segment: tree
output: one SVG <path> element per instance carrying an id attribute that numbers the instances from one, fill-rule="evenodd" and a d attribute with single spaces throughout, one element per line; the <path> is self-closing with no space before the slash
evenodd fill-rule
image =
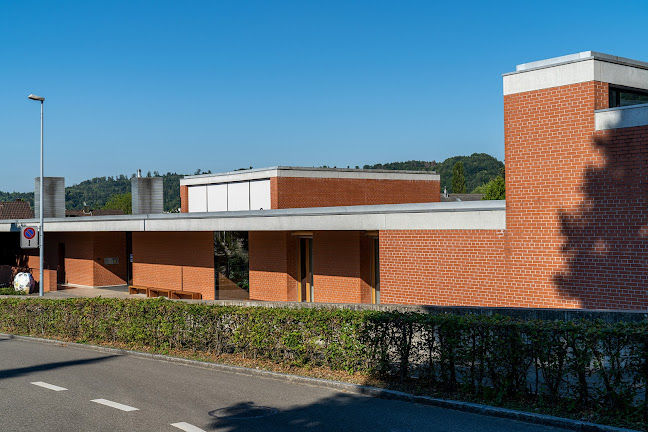
<path id="1" fill-rule="evenodd" d="M 501 200 L 505 199 L 505 167 L 500 168 L 500 175 L 493 179 L 486 185 L 486 189 L 485 194 L 483 200 Z"/>
<path id="2" fill-rule="evenodd" d="M 105 204 L 104 209 L 113 209 L 122 210 L 126 214 L 132 214 L 132 196 L 131 192 L 121 194 L 116 194 L 112 196 Z"/>
<path id="3" fill-rule="evenodd" d="M 485 193 L 483 199 L 486 200 L 500 200 L 505 199 L 505 180 L 503 176 L 499 176 L 487 183 Z"/>
<path id="4" fill-rule="evenodd" d="M 453 167 L 452 178 L 452 189 L 453 193 L 466 193 L 466 187 L 464 175 L 464 167 L 463 162 L 459 161 L 459 162 L 455 163 Z"/>

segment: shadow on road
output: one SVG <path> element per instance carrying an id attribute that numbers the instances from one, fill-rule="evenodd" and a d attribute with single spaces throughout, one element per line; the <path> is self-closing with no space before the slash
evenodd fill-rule
<path id="1" fill-rule="evenodd" d="M 368 431 L 403 432 L 428 431 L 433 432 L 455 432 L 459 431 L 482 432 L 504 431 L 511 432 L 526 432 L 561 431 L 565 429 L 554 428 L 495 417 L 490 417 L 410 403 L 379 399 L 351 394 L 340 393 L 332 396 L 322 398 L 314 402 L 282 409 L 257 405 L 252 402 L 244 401 L 208 412 L 213 420 L 204 430 L 216 430 L 220 432 L 278 432 L 311 430 L 316 431 Z"/>
<path id="2" fill-rule="evenodd" d="M 214 430 L 231 432 L 254 431 L 270 431 L 313 430 L 332 431 L 373 430 L 376 425 L 373 421 L 366 421 L 366 411 L 370 409 L 370 398 L 345 394 L 340 394 L 335 396 L 322 399 L 316 403 L 280 410 L 270 407 L 257 405 L 252 402 L 240 402 L 236 404 L 214 410 L 208 414 L 214 419 L 207 430 Z M 400 428 L 392 428 L 397 430 L 406 431 L 414 430 L 402 424 Z M 387 423 L 391 423 L 394 419 L 390 419 Z"/>
<path id="3" fill-rule="evenodd" d="M 0 370 L 0 379 L 12 378 L 36 372 L 39 372 L 68 367 L 80 365 L 96 363 L 106 361 L 116 357 L 121 357 L 118 355 L 109 355 L 109 356 L 87 359 L 59 362 L 49 363 L 26 367 Z M 7 338 L 2 340 L 8 340 Z"/>

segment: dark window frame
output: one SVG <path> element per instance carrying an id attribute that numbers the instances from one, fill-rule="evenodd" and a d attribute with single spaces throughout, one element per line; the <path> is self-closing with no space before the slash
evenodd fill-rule
<path id="1" fill-rule="evenodd" d="M 616 85 L 609 85 L 609 108 L 617 108 L 619 107 L 635 105 L 636 104 L 621 105 L 621 94 L 626 93 L 638 96 L 642 96 L 648 98 L 648 90 L 634 88 Z M 638 105 L 643 103 L 635 103 Z M 647 99 L 645 103 L 648 103 Z"/>

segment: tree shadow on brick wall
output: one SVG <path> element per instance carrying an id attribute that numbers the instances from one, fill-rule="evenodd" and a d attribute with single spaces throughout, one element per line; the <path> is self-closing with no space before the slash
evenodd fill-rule
<path id="1" fill-rule="evenodd" d="M 562 296 L 580 301 L 580 307 L 588 308 L 639 309 L 648 307 L 648 297 L 644 292 L 648 282 L 648 127 L 607 131 L 594 138 L 593 145 L 604 153 L 605 166 L 588 166 L 585 171 L 581 188 L 582 200 L 578 208 L 571 210 L 559 210 L 560 229 L 564 241 L 560 250 L 568 267 L 554 276 L 554 282 Z"/>

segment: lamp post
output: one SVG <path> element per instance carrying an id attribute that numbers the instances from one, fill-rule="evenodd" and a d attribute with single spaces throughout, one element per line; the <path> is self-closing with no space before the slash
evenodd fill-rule
<path id="1" fill-rule="evenodd" d="M 43 164 L 43 103 L 46 98 L 30 94 L 27 98 L 37 101 L 40 101 L 41 109 L 41 128 L 40 151 L 40 183 L 39 210 L 39 219 L 40 223 L 39 236 L 39 295 L 41 298 L 44 294 L 44 231 L 43 195 L 44 171 Z"/>

